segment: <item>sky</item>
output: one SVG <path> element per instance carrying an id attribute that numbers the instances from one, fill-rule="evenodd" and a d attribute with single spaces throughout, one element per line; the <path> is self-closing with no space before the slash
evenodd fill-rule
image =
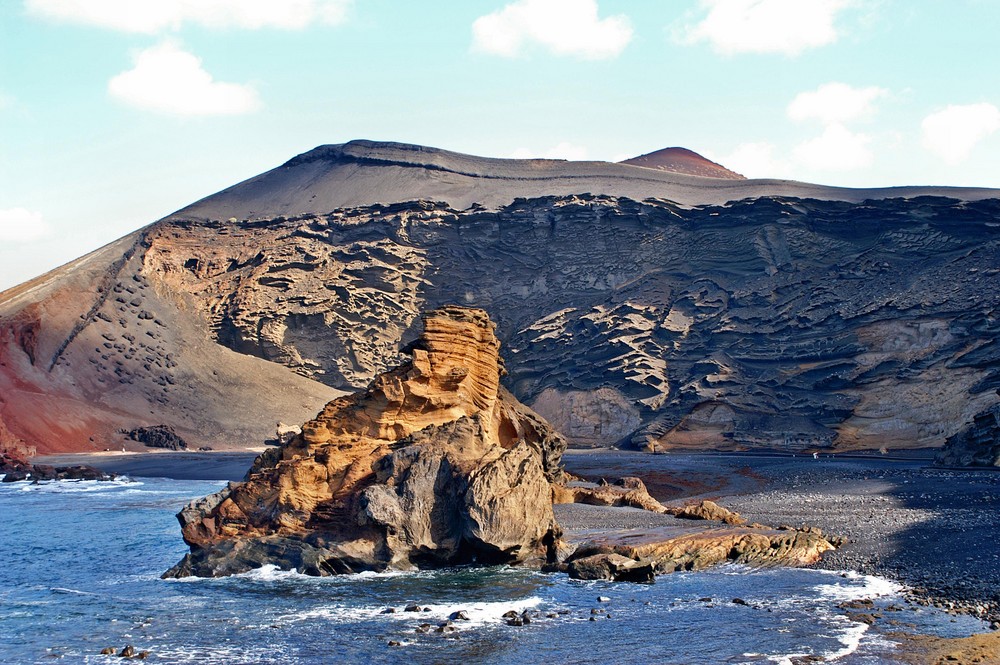
<path id="1" fill-rule="evenodd" d="M 8 288 L 82 255 L 230 185 L 267 170 L 315 146 L 361 138 L 415 143 L 486 156 L 619 160 L 671 146 L 685 146 L 750 177 L 787 178 L 840 186 L 945 185 L 1000 187 L 1000 0 L 348 0 L 0 0 L 0 289 Z"/>

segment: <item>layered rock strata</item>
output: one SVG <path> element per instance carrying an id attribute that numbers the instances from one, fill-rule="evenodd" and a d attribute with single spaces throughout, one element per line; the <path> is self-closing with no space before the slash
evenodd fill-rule
<path id="1" fill-rule="evenodd" d="M 997 401 L 1000 384 L 1000 191 L 938 188 L 846 190 L 789 182 L 703 178 L 626 165 L 528 160 L 490 160 L 414 146 L 354 142 L 315 149 L 274 170 L 204 200 L 52 273 L 0 294 L 0 429 L 40 451 L 120 449 L 119 431 L 166 423 L 194 448 L 251 445 L 273 436 L 277 420 L 305 421 L 333 397 L 365 387 L 378 373 L 401 362 L 400 348 L 416 337 L 420 312 L 455 301 L 487 310 L 500 326 L 510 389 L 578 446 L 619 444 L 645 448 L 777 448 L 785 450 L 936 447 Z"/>
<path id="2" fill-rule="evenodd" d="M 190 553 L 165 575 L 174 577 L 227 575 L 272 563 L 313 575 L 471 563 L 541 563 L 553 558 L 559 531 L 552 512 L 551 483 L 560 478 L 560 458 L 566 443 L 545 421 L 515 400 L 500 384 L 502 369 L 494 326 L 484 311 L 451 306 L 425 314 L 423 334 L 406 349 L 411 360 L 377 377 L 366 390 L 331 402 L 288 443 L 261 455 L 243 481 L 187 506 L 178 516 Z"/>
<path id="3" fill-rule="evenodd" d="M 953 436 L 949 437 L 944 448 L 938 454 L 935 461 L 936 465 L 955 467 L 963 466 L 992 467 L 1000 467 L 1000 404 L 974 416 L 972 422 Z"/>
<path id="4" fill-rule="evenodd" d="M 663 515 L 664 519 L 639 527 L 568 529 L 560 549 L 566 555 L 546 569 L 564 572 L 575 578 L 651 583 L 656 575 L 688 570 L 697 570 L 728 562 L 759 566 L 795 566 L 813 564 L 836 546 L 819 530 L 811 527 L 777 529 L 759 524 L 749 524 L 738 514 L 708 500 L 680 506 L 664 505 L 650 495 L 641 479 L 628 477 L 613 484 L 597 485 L 575 482 L 556 485 L 553 492 L 556 503 L 576 503 L 588 506 L 633 509 Z M 610 513 L 595 521 L 606 523 L 625 522 L 630 515 Z"/>

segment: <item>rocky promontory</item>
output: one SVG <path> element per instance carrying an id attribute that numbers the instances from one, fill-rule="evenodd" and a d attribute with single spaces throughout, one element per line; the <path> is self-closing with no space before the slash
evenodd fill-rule
<path id="1" fill-rule="evenodd" d="M 598 486 L 571 479 L 560 469 L 565 440 L 542 418 L 519 402 L 499 384 L 503 371 L 494 325 L 484 310 L 448 306 L 423 315 L 424 332 L 406 350 L 411 360 L 380 375 L 363 391 L 333 400 L 286 443 L 259 456 L 243 481 L 188 505 L 178 516 L 189 552 L 165 577 L 232 575 L 269 564 L 314 575 L 469 564 L 524 564 L 566 571 L 577 577 L 650 581 L 655 574 L 737 560 L 749 563 L 810 563 L 832 546 L 816 531 L 788 534 L 755 525 L 746 527 L 738 516 L 708 501 L 692 507 L 665 507 L 649 495 L 641 480 L 633 478 Z M 624 531 L 587 532 L 586 537 L 563 540 L 553 512 L 553 501 L 607 507 L 624 506 L 660 516 L 666 522 L 643 534 Z M 693 526 L 691 520 L 717 520 L 710 527 Z"/>
<path id="2" fill-rule="evenodd" d="M 179 514 L 183 535 L 192 550 L 167 576 L 213 576 L 237 573 L 270 563 L 316 575 L 469 563 L 540 563 L 553 559 L 559 533 L 552 511 L 551 482 L 559 478 L 564 440 L 533 412 L 519 403 L 500 384 L 502 368 L 494 325 L 483 310 L 446 307 L 424 315 L 424 333 L 407 349 L 411 360 L 377 377 L 365 391 L 333 400 L 288 443 L 259 457 L 243 482 L 189 505 Z"/>

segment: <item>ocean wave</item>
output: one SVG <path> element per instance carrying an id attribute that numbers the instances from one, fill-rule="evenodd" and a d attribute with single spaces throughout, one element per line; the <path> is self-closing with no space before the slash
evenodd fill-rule
<path id="1" fill-rule="evenodd" d="M 100 481 L 96 480 L 64 480 L 32 481 L 22 481 L 17 483 L 19 491 L 57 494 L 87 493 L 117 490 L 125 487 L 134 488 L 145 484 L 139 481 L 134 481 L 126 477 L 121 477 L 113 480 Z"/>
<path id="2" fill-rule="evenodd" d="M 502 623 L 502 616 L 510 610 L 519 613 L 537 608 L 545 602 L 541 597 L 533 596 L 527 598 L 503 601 L 490 601 L 452 602 L 421 605 L 421 612 L 405 612 L 406 605 L 353 606 L 345 605 L 331 605 L 314 608 L 277 617 L 277 622 L 296 623 L 305 621 L 322 620 L 337 623 L 353 623 L 360 620 L 371 621 L 444 623 L 456 612 L 465 612 L 469 619 L 454 622 L 455 629 L 464 630 Z"/>
<path id="3" fill-rule="evenodd" d="M 888 579 L 850 571 L 839 573 L 830 573 L 838 576 L 839 578 L 861 584 L 823 584 L 812 587 L 822 599 L 836 602 L 882 598 L 897 595 L 903 590 L 903 586 Z"/>

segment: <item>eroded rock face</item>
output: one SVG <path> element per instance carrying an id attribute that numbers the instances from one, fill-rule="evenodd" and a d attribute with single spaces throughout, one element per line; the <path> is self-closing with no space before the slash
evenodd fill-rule
<path id="1" fill-rule="evenodd" d="M 975 416 L 973 422 L 948 439 L 944 448 L 936 457 L 935 464 L 945 466 L 978 466 L 995 467 L 1000 466 L 1000 404 Z"/>
<path id="2" fill-rule="evenodd" d="M 412 360 L 377 377 L 365 391 L 333 400 L 289 442 L 260 456 L 244 481 L 189 505 L 179 515 L 183 535 L 192 550 L 167 576 L 212 576 L 236 573 L 270 563 L 317 575 L 363 570 L 448 565 L 472 562 L 495 563 L 542 562 L 552 557 L 558 531 L 552 512 L 551 483 L 561 477 L 559 462 L 566 442 L 539 417 L 514 399 L 499 383 L 502 367 L 494 325 L 484 311 L 451 306 L 424 315 L 424 332 L 407 350 Z"/>
<path id="3" fill-rule="evenodd" d="M 273 436 L 278 419 L 302 422 L 339 394 L 356 391 L 404 359 L 399 349 L 418 335 L 419 312 L 455 301 L 487 310 L 502 329 L 508 388 L 578 445 L 619 444 L 655 450 L 717 448 L 845 449 L 935 447 L 996 402 L 1000 383 L 999 194 L 997 190 L 926 188 L 846 190 L 785 181 L 721 180 L 611 164 L 483 159 L 415 146 L 356 142 L 318 148 L 274 170 L 208 198 L 52 273 L 0 294 L 0 418 L 12 435 L 41 452 L 113 449 L 117 430 L 166 423 L 194 448 L 251 445 Z"/>
<path id="4" fill-rule="evenodd" d="M 936 446 L 997 399 L 1000 355 L 995 260 L 1000 241 L 994 221 L 1000 214 L 996 201 L 966 202 L 932 198 L 870 201 L 863 205 L 809 200 L 760 199 L 691 209 L 661 201 L 580 196 L 523 200 L 497 210 L 463 209 L 427 202 L 340 210 L 326 215 L 256 223 L 165 226 L 151 235 L 145 262 L 200 308 L 223 345 L 284 364 L 299 373 L 343 390 L 359 387 L 397 360 L 397 343 L 410 338 L 419 307 L 436 306 L 454 298 L 483 307 L 501 324 L 511 391 L 566 434 L 572 445 L 624 445 L 648 449 L 769 447 L 790 450 Z M 224 245 L 214 240 L 224 228 L 230 239 Z"/>

